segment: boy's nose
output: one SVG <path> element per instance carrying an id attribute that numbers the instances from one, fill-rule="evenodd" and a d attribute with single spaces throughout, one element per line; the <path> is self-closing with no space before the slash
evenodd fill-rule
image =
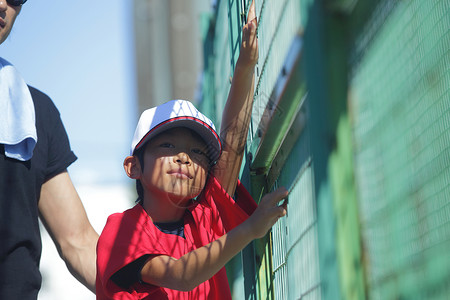
<path id="1" fill-rule="evenodd" d="M 191 161 L 189 156 L 188 154 L 184 152 L 179 152 L 174 158 L 175 162 L 181 164 L 190 164 Z"/>
<path id="2" fill-rule="evenodd" d="M 5 11 L 7 7 L 7 5 L 6 0 L 0 0 L 0 11 Z"/>

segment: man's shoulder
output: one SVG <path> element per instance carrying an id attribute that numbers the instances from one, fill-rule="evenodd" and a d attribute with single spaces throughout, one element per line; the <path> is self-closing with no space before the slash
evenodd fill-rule
<path id="1" fill-rule="evenodd" d="M 48 112 L 49 110 L 51 111 L 59 114 L 59 113 L 54 103 L 50 97 L 45 93 L 38 89 L 29 85 L 28 86 L 31 95 L 36 109 L 38 110 L 42 110 Z"/>
<path id="2" fill-rule="evenodd" d="M 40 90 L 32 86 L 28 85 L 28 87 L 33 99 L 37 99 L 42 100 L 40 99 L 45 99 L 49 101 L 51 101 L 50 97 L 46 94 Z"/>

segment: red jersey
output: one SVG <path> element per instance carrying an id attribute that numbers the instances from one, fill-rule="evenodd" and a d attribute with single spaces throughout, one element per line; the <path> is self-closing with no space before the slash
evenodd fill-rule
<path id="1" fill-rule="evenodd" d="M 139 204 L 124 212 L 110 215 L 97 244 L 97 272 L 96 289 L 97 299 L 222 299 L 231 299 L 231 295 L 225 268 L 223 268 L 211 278 L 188 292 L 177 291 L 144 283 L 135 282 L 127 291 L 120 287 L 111 280 L 111 276 L 119 270 L 144 255 L 167 255 L 178 259 L 185 254 L 212 242 L 247 219 L 250 214 L 255 210 L 256 204 L 243 185 L 239 182 L 236 190 L 236 201 L 231 198 L 221 186 L 215 178 L 211 176 L 201 195 L 196 202 L 187 209 L 184 218 L 184 232 L 185 238 L 177 235 L 164 233 L 156 227 L 141 205 Z"/>

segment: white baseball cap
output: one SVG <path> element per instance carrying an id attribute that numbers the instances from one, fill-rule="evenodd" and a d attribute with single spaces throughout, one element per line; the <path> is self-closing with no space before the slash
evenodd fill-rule
<path id="1" fill-rule="evenodd" d="M 199 111 L 195 107 L 191 102 L 184 100 L 173 100 L 160 105 L 146 110 L 142 113 L 138 122 L 131 146 L 131 155 L 153 137 L 162 132 L 172 128 L 179 127 L 189 128 L 197 133 L 205 142 L 207 146 L 207 154 L 214 163 L 220 156 L 222 149 L 221 141 L 215 129 L 213 122 Z"/>

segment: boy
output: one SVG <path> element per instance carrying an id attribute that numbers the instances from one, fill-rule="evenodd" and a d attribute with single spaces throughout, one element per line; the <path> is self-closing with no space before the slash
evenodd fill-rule
<path id="1" fill-rule="evenodd" d="M 139 120 L 133 140 L 131 154 L 124 160 L 124 168 L 129 177 L 136 180 L 139 202 L 135 207 L 124 212 L 110 216 L 98 243 L 97 274 L 97 299 L 232 299 L 224 266 L 228 261 L 254 239 L 264 236 L 274 223 L 286 213 L 286 205 L 277 206 L 287 195 L 287 191 L 282 189 L 264 196 L 258 207 L 238 180 L 238 176 L 249 125 L 253 96 L 254 75 L 253 71 L 257 58 L 256 23 L 253 2 L 247 23 L 244 27 L 242 47 L 222 120 L 221 139 L 216 132 L 213 123 L 188 101 L 174 100 L 144 112 Z M 235 195 L 234 201 L 229 195 Z"/>

